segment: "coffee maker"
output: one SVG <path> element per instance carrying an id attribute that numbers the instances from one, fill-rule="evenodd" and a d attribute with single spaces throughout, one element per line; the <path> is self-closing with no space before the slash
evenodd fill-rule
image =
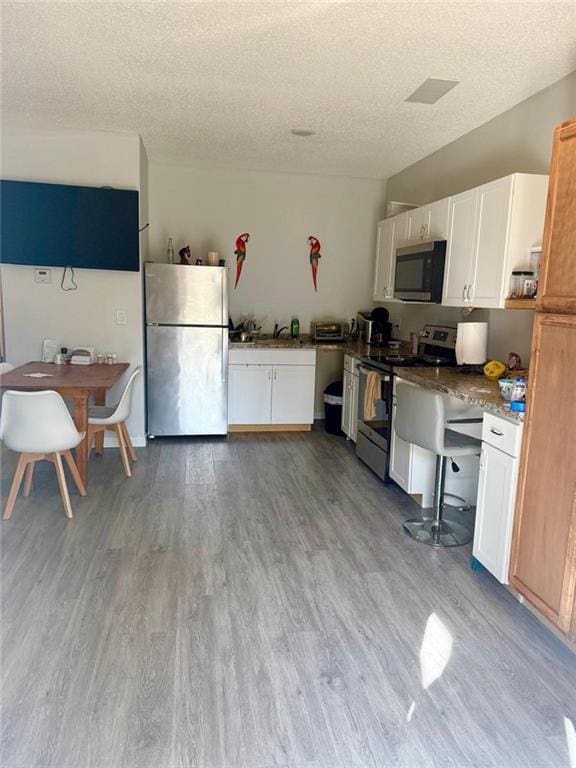
<path id="1" fill-rule="evenodd" d="M 392 328 L 392 324 L 388 321 L 389 317 L 389 313 L 386 308 L 378 307 L 373 310 L 358 311 L 357 316 L 357 327 L 362 341 L 372 346 L 378 346 L 382 347 L 387 346 L 391 338 Z"/>

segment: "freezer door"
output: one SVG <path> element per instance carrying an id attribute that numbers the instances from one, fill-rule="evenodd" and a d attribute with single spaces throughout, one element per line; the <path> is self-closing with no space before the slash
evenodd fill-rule
<path id="1" fill-rule="evenodd" d="M 147 387 L 148 435 L 155 436 L 197 435 L 219 435 L 227 433 L 227 377 L 228 355 L 228 329 L 204 327 L 165 327 L 147 326 Z"/>
<path id="2" fill-rule="evenodd" d="M 145 264 L 146 314 L 146 322 L 161 325 L 212 325 L 221 326 L 228 325 L 227 277 L 227 269 L 218 267 L 175 265 L 149 262 Z"/>

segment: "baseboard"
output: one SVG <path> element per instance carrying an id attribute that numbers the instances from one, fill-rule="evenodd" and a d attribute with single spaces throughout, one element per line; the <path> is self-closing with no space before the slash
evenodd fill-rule
<path id="1" fill-rule="evenodd" d="M 107 430 L 105 434 L 104 443 L 104 448 L 117 448 L 118 446 L 116 435 L 110 431 Z M 130 435 L 132 443 L 135 448 L 141 448 L 147 446 L 147 442 L 146 437 L 141 436 L 137 437 Z"/>
<path id="2" fill-rule="evenodd" d="M 300 431 L 311 431 L 311 424 L 262 424 L 260 425 L 228 425 L 228 432 L 277 432 Z"/>

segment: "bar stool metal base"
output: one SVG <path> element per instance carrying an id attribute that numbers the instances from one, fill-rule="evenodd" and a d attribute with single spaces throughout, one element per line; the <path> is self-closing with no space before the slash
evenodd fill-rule
<path id="1" fill-rule="evenodd" d="M 405 532 L 418 542 L 437 547 L 461 546 L 471 541 L 474 533 L 466 526 L 456 521 L 443 519 L 444 506 L 443 501 L 445 494 L 446 456 L 438 456 L 436 464 L 435 490 L 434 497 L 433 520 L 425 517 L 406 520 L 403 525 Z"/>
<path id="2" fill-rule="evenodd" d="M 473 534 L 467 527 L 457 522 L 442 520 L 438 523 L 433 520 L 429 520 L 418 518 L 406 520 L 403 525 L 404 531 L 410 536 L 418 542 L 436 547 L 443 547 L 460 546 L 468 543 L 472 540 Z"/>

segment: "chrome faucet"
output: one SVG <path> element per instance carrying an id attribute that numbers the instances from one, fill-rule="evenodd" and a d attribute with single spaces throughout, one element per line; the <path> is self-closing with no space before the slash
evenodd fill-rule
<path id="1" fill-rule="evenodd" d="M 281 334 L 284 330 L 288 330 L 288 326 L 285 326 L 280 328 L 278 327 L 278 323 L 275 323 L 273 334 L 273 339 L 279 339 Z"/>

